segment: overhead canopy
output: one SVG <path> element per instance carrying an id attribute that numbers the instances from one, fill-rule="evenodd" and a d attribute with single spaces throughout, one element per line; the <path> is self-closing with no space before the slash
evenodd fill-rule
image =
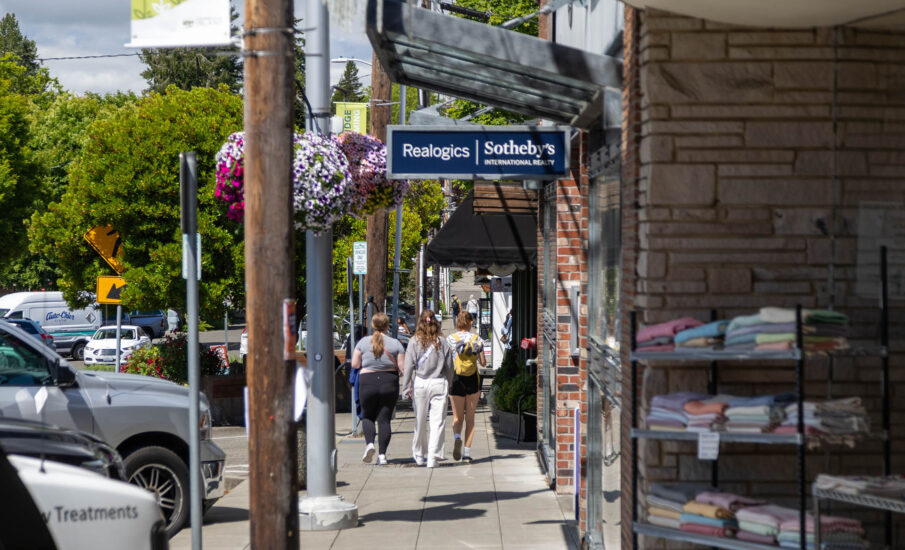
<path id="1" fill-rule="evenodd" d="M 537 226 L 535 217 L 531 215 L 491 214 L 475 215 L 473 209 L 473 195 L 470 194 L 457 209 L 435 237 L 427 244 L 427 264 L 438 264 L 444 267 L 454 267 L 470 269 L 479 268 L 487 269 L 495 273 L 510 273 L 516 269 L 526 269 L 537 264 Z"/>
<path id="2" fill-rule="evenodd" d="M 548 120 L 585 128 L 602 114 L 605 88 L 621 89 L 622 64 L 619 59 L 587 52 L 513 31 L 427 10 L 399 0 L 367 0 L 367 33 L 382 66 L 394 82 L 415 86 Z"/>
<path id="3" fill-rule="evenodd" d="M 640 8 L 655 8 L 683 15 L 719 22 L 749 26 L 786 28 L 827 27 L 846 25 L 882 29 L 905 29 L 905 0 L 681 0 L 624 0 L 628 4 Z"/>

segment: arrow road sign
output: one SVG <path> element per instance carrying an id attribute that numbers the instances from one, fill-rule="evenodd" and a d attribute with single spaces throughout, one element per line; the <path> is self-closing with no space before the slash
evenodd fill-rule
<path id="1" fill-rule="evenodd" d="M 94 227 L 87 232 L 84 236 L 86 240 L 117 273 L 122 274 L 126 268 L 117 259 L 123 255 L 123 248 L 122 241 L 117 230 L 109 225 L 100 225 Z"/>
<path id="2" fill-rule="evenodd" d="M 126 287 L 126 282 L 122 277 L 114 276 L 99 276 L 97 282 L 97 302 L 101 304 L 107 304 L 120 305 L 122 302 L 121 297 L 123 289 Z"/>

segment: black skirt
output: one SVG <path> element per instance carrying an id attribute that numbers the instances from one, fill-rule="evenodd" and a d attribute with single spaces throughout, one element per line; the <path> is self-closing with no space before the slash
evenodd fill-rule
<path id="1" fill-rule="evenodd" d="M 466 396 L 480 392 L 481 384 L 479 373 L 475 372 L 474 374 L 467 376 L 454 375 L 453 383 L 449 391 L 449 395 L 460 396 Z"/>

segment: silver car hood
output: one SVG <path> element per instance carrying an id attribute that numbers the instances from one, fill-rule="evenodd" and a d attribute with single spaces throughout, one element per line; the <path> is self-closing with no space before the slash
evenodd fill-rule
<path id="1" fill-rule="evenodd" d="M 128 393 L 146 393 L 167 394 L 188 399 L 189 395 L 189 387 L 155 377 L 133 374 L 83 370 L 76 369 L 79 386 L 87 390 L 100 390 L 117 394 Z M 206 400 L 203 394 L 201 395 L 202 409 L 207 405 Z"/>

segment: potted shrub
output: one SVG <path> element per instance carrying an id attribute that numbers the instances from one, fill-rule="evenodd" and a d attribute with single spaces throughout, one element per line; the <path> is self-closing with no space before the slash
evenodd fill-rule
<path id="1" fill-rule="evenodd" d="M 536 409 L 536 378 L 528 371 L 524 361 L 519 358 L 517 350 L 512 349 L 507 351 L 500 368 L 495 375 L 491 388 L 491 407 L 499 423 L 498 432 L 504 436 L 527 441 L 534 441 L 536 437 L 536 417 L 532 414 Z"/>

